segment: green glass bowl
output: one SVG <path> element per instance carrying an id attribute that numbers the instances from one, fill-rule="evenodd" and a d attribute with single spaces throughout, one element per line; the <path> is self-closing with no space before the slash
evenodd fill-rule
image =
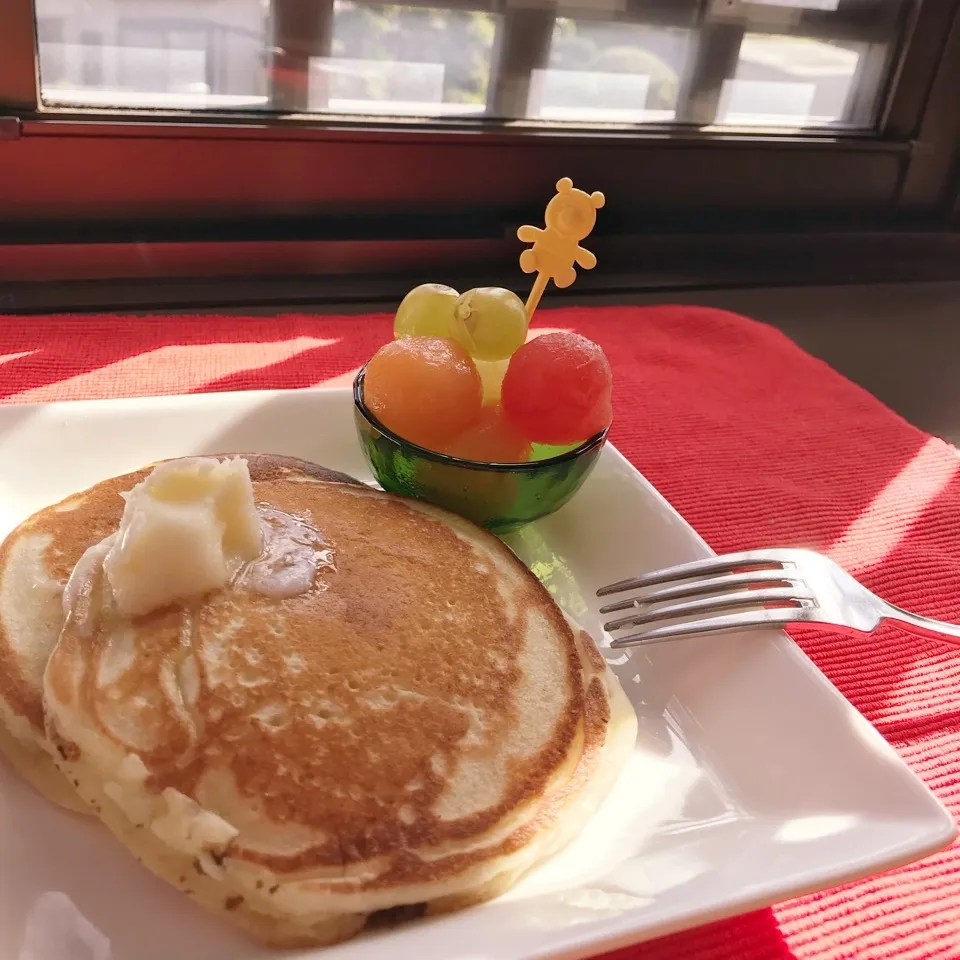
<path id="1" fill-rule="evenodd" d="M 593 468 L 606 441 L 607 429 L 573 449 L 553 457 L 522 463 L 486 463 L 446 456 L 407 441 L 387 429 L 366 407 L 363 400 L 364 367 L 354 380 L 354 410 L 356 427 L 365 457 L 376 479 L 386 491 L 426 501 L 466 517 L 497 534 L 506 534 L 555 511 L 569 500 L 580 487 Z"/>

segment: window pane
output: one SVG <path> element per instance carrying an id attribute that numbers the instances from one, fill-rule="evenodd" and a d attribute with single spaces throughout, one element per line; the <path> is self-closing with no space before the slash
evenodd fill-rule
<path id="1" fill-rule="evenodd" d="M 305 112 L 356 117 L 492 118 L 578 126 L 638 124 L 870 128 L 876 121 L 911 0 L 756 0 L 736 3 L 693 0 L 428 0 L 401 5 L 345 0 L 36 0 L 43 104 L 198 110 Z"/>
<path id="2" fill-rule="evenodd" d="M 309 109 L 344 114 L 383 114 L 396 116 L 481 115 L 485 112 L 494 43 L 499 17 L 483 11 L 426 6 L 398 6 L 334 0 L 330 56 L 309 58 Z"/>
<path id="3" fill-rule="evenodd" d="M 873 117 L 877 90 L 859 92 L 868 96 L 869 104 L 860 118 L 848 114 L 848 108 L 854 96 L 860 62 L 869 55 L 868 45 L 852 43 L 840 44 L 799 37 L 747 33 L 742 39 L 735 74 L 723 82 L 716 122 L 721 124 L 801 127 L 837 125 L 868 126 Z"/>
<path id="4" fill-rule="evenodd" d="M 675 119 L 680 82 L 690 50 L 691 30 L 661 28 L 635 23 L 558 17 L 554 24 L 547 67 L 533 71 L 526 116 L 536 119 L 620 123 L 667 122 Z"/>
<path id="5" fill-rule="evenodd" d="M 228 4 L 205 0 L 185 4 L 176 0 L 82 0 L 36 0 L 42 102 L 46 104 L 81 105 L 128 108 L 211 109 L 264 109 L 268 107 L 265 62 L 268 38 L 267 21 L 268 7 L 259 0 L 229 0 Z"/>

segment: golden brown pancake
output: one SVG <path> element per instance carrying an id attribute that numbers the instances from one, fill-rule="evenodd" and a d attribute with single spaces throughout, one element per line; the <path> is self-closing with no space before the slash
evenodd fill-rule
<path id="1" fill-rule="evenodd" d="M 85 550 L 117 529 L 125 504 L 120 494 L 134 486 L 151 471 L 146 469 L 105 481 L 34 514 L 10 533 L 0 546 L 0 750 L 23 777 L 49 799 L 69 809 L 89 813 L 89 807 L 78 800 L 74 790 L 56 769 L 46 748 L 42 702 L 42 674 L 63 623 L 61 594 L 72 569 Z M 282 476 L 299 476 L 356 484 L 352 478 L 295 458 L 256 454 L 246 455 L 252 476 L 263 481 Z"/>
<path id="2" fill-rule="evenodd" d="M 208 907 L 234 917 L 263 939 L 279 943 L 327 943 L 349 936 L 384 911 L 434 912 L 495 896 L 574 834 L 606 793 L 632 745 L 635 717 L 589 636 L 572 628 L 543 587 L 500 540 L 452 514 L 310 471 L 266 473 L 250 460 L 256 501 L 315 527 L 327 555 L 309 592 L 279 600 L 240 585 L 133 619 L 118 615 L 103 576 L 93 586 L 93 618 L 67 620 L 47 666 L 45 682 L 46 731 L 58 750 L 58 764 L 86 802 L 146 865 Z M 119 522 L 112 486 L 110 517 L 95 527 L 105 537 Z"/>

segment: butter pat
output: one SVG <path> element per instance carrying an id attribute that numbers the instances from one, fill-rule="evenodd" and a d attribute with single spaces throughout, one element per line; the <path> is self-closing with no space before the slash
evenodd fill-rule
<path id="1" fill-rule="evenodd" d="M 125 615 L 136 616 L 226 586 L 243 563 L 257 558 L 261 550 L 263 537 L 247 463 L 242 459 L 188 458 L 161 464 L 142 482 L 125 494 L 126 504 L 118 533 L 103 560 L 103 570 L 118 609 Z"/>

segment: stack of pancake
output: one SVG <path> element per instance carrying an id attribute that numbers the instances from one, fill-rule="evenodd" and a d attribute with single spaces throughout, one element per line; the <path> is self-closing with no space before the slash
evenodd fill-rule
<path id="1" fill-rule="evenodd" d="M 78 561 L 119 529 L 127 492 L 151 473 L 147 470 L 106 481 L 28 518 L 0 546 L 0 747 L 18 771 L 52 802 L 96 817 L 154 873 L 267 943 L 282 945 L 328 944 L 349 937 L 375 921 L 455 909 L 493 897 L 577 834 L 617 777 L 635 739 L 634 712 L 590 638 L 569 623 L 541 585 L 498 539 L 450 513 L 379 492 L 307 462 L 267 455 L 245 455 L 260 516 L 288 516 L 316 535 L 296 541 L 322 555 L 308 590 L 284 596 L 263 592 L 240 576 L 226 587 L 134 617 L 120 613 L 102 572 L 89 575 L 66 604 L 64 590 Z"/>

